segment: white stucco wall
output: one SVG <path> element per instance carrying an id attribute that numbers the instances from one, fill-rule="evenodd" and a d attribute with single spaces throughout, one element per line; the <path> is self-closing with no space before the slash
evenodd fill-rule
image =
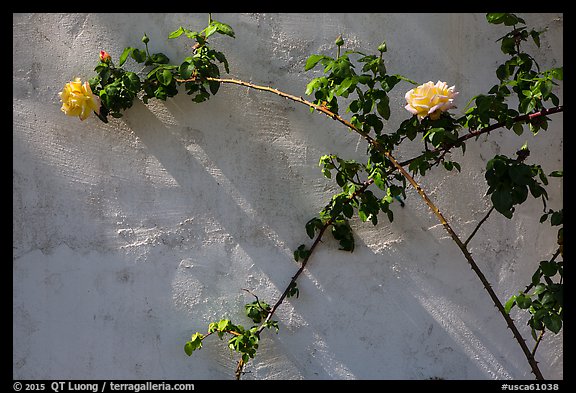
<path id="1" fill-rule="evenodd" d="M 334 152 L 344 158 L 364 159 L 365 142 L 342 126 L 302 106 L 267 93 L 225 84 L 208 102 L 194 105 L 184 93 L 166 102 L 137 103 L 124 116 L 105 125 L 94 116 L 83 122 L 60 113 L 59 90 L 73 77 L 91 78 L 101 48 L 107 50 L 116 62 L 125 46 L 139 46 L 143 32 L 150 36 L 150 51 L 166 53 L 175 63 L 186 56 L 186 39 L 167 40 L 168 33 L 182 26 L 198 31 L 207 25 L 207 14 L 14 14 L 13 23 L 13 375 L 17 379 L 232 379 L 237 356 L 215 337 L 207 338 L 203 349 L 187 357 L 182 346 L 194 331 L 205 331 L 209 322 L 225 317 L 247 327 L 251 323 L 243 314 L 243 305 L 254 299 L 241 288 L 247 288 L 273 304 L 298 268 L 291 254 L 302 243 L 310 244 L 303 225 L 321 210 L 336 190 L 335 184 L 324 178 L 317 165 L 320 155 Z M 277 312 L 280 334 L 265 331 L 257 358 L 246 367 L 246 379 L 531 379 L 530 369 L 517 343 L 462 255 L 417 195 L 410 189 L 404 210 L 394 204 L 395 221 L 390 225 L 383 215 L 378 226 L 353 220 L 357 245 L 353 254 L 338 251 L 334 240 L 326 236 L 299 281 L 300 298 L 286 301 Z M 217 37 L 211 43 L 226 54 L 233 77 L 303 96 L 307 82 L 319 73 L 303 71 L 306 58 L 312 53 L 334 53 L 333 41 L 342 32 L 346 48 L 373 53 L 384 39 L 389 49 L 385 56 L 389 73 L 399 73 L 420 82 L 441 80 L 457 85 L 459 112 L 473 96 L 496 84 L 495 67 L 506 59 L 495 41 L 508 30 L 488 24 L 482 14 L 342 14 L 213 14 L 213 18 L 233 26 L 237 38 Z M 489 137 L 469 142 L 466 155 L 452 155 L 462 166 L 462 174 L 436 169 L 421 183 L 464 239 L 488 209 L 483 171 L 487 160 L 499 153 L 511 156 L 525 142 L 529 142 L 531 162 L 542 164 L 546 173 L 562 168 L 563 124 L 561 113 L 535 138 L 527 131 L 521 136 L 500 130 Z M 537 263 L 554 253 L 556 228 L 538 223 L 542 204 L 530 197 L 510 221 L 494 213 L 472 241 L 470 249 L 502 301 L 528 283 Z M 544 30 L 541 49 L 532 52 L 543 68 L 563 65 L 562 14 L 522 14 L 529 26 Z M 562 380 L 562 335 L 547 334 L 536 355 L 545 377 Z M 402 98 L 409 85 L 400 85 L 392 92 L 390 130 L 408 117 Z M 552 178 L 548 190 L 550 208 L 562 207 L 562 182 Z M 530 347 L 532 343 L 524 314 L 512 312 Z M 419 150 L 414 144 L 397 153 L 399 159 L 413 157 Z M 562 97 L 562 84 L 555 92 Z"/>

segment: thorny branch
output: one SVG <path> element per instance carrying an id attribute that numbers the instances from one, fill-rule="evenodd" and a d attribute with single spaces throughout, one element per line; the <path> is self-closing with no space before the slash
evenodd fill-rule
<path id="1" fill-rule="evenodd" d="M 415 189 L 426 204 L 438 219 L 460 250 L 483 285 L 498 310 L 505 320 L 525 355 L 537 380 L 544 380 L 533 354 L 527 346 L 525 342 L 510 316 L 506 312 L 502 304 L 467 248 L 467 243 L 471 237 L 465 242 L 462 242 L 439 209 L 430 199 L 423 189 L 403 167 L 411 162 L 416 158 L 400 163 L 376 140 L 340 116 L 332 112 L 325 107 L 315 104 L 300 97 L 285 93 L 277 89 L 266 86 L 262 86 L 236 79 L 225 79 L 208 77 L 207 80 L 244 86 L 258 90 L 271 92 L 280 96 L 305 105 L 314 109 L 341 123 L 359 134 L 370 144 L 386 156 L 395 167 Z M 266 318 L 265 323 L 269 321 L 271 317 L 287 295 L 290 287 L 297 279 L 304 269 L 313 251 L 319 243 L 325 231 L 332 222 L 328 221 L 320 230 L 310 250 L 309 254 L 303 261 L 301 266 L 280 298 L 272 308 Z M 469 139 L 505 126 L 503 121 L 478 130 L 472 131 L 456 140 L 450 145 L 433 151 L 447 150 L 456 145 Z M 528 121 L 538 117 L 563 111 L 563 106 L 552 108 L 514 118 L 514 122 Z M 238 380 L 243 372 L 244 362 L 240 359 L 235 374 Z M 188 82 L 196 79 L 184 79 L 177 82 Z M 261 325 L 258 334 L 265 326 Z M 365 188 L 370 184 L 366 183 Z"/>

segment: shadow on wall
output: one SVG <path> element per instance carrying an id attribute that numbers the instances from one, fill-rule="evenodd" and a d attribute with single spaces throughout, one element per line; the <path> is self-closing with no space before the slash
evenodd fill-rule
<path id="1" fill-rule="evenodd" d="M 255 373 L 244 378 L 249 379 L 267 375 L 282 375 L 287 371 L 273 362 L 285 356 L 305 379 L 431 379 L 439 377 L 445 379 L 508 379 L 529 377 L 529 370 L 510 335 L 501 322 L 497 313 L 458 251 L 438 251 L 427 260 L 420 255 L 416 258 L 414 244 L 426 251 L 450 248 L 449 240 L 437 241 L 426 231 L 413 238 L 407 238 L 389 246 L 384 251 L 374 252 L 357 237 L 357 249 L 351 254 L 337 251 L 337 244 L 328 244 L 317 251 L 307 268 L 309 272 L 299 280 L 300 298 L 288 301 L 279 314 L 281 325 L 279 335 L 268 333 L 259 358 L 246 370 Z M 393 226 L 400 231 L 404 222 L 417 223 L 418 218 L 406 211 Z M 482 318 L 477 315 L 494 314 L 493 318 Z M 508 353 L 515 353 L 518 357 L 508 357 Z M 270 346 L 269 341 L 273 341 L 276 345 Z M 494 341 L 494 331 L 498 337 Z"/>
<path id="2" fill-rule="evenodd" d="M 279 313 L 282 334 L 278 336 L 268 332 L 252 371 L 246 378 L 289 376 L 310 379 L 342 379 L 365 378 L 401 379 L 456 378 L 507 378 L 524 372 L 516 364 L 499 359 L 498 351 L 480 331 L 473 327 L 477 322 L 468 313 L 467 302 L 457 302 L 460 278 L 472 275 L 469 268 L 457 252 L 446 254 L 437 251 L 431 262 L 432 271 L 438 271 L 438 265 L 456 263 L 460 266 L 451 269 L 452 277 L 441 277 L 417 264 L 424 258 L 403 242 L 375 254 L 358 238 L 359 243 L 354 254 L 339 252 L 333 243 L 318 251 L 314 258 L 319 265 L 309 264 L 307 277 L 300 280 L 302 298 L 282 306 L 293 311 Z M 208 138 L 204 132 L 180 126 L 168 127 L 142 104 L 137 102 L 133 116 L 126 116 L 126 122 L 166 170 L 195 202 L 212 212 L 230 235 L 230 248 L 221 257 L 231 258 L 233 247 L 240 247 L 278 291 L 282 291 L 289 275 L 281 276 L 276 266 L 267 262 L 258 248 L 290 250 L 270 225 L 275 222 L 273 217 L 261 218 L 251 205 L 255 195 L 239 191 L 242 181 L 236 184 L 228 179 L 240 179 L 230 166 L 226 175 L 221 170 L 222 151 L 213 149 L 231 144 L 237 147 L 233 151 L 253 152 L 253 145 L 235 137 L 230 143 L 221 140 L 232 137 L 222 129 L 214 128 Z M 418 243 L 421 250 L 436 250 L 444 248 L 429 232 L 412 232 L 418 239 L 405 239 L 407 243 Z M 397 220 L 392 224 L 398 232 L 406 225 L 418 226 L 420 219 L 407 209 L 397 211 Z M 268 240 L 265 244 L 254 242 L 253 231 L 257 228 L 267 234 L 257 238 Z M 480 295 L 478 305 L 492 311 L 493 307 Z M 211 356 L 217 356 L 219 364 L 231 364 L 211 349 Z M 239 166 L 245 165 L 245 155 L 235 159 Z M 176 118 L 177 110 L 169 111 L 178 123 L 186 118 Z M 194 306 L 196 310 L 211 313 L 208 308 Z M 286 267 L 295 267 L 288 257 Z M 215 281 L 218 275 L 204 273 Z M 205 268 L 219 270 L 216 264 Z M 475 277 L 469 277 L 473 287 Z M 276 342 L 275 348 L 265 348 Z"/>

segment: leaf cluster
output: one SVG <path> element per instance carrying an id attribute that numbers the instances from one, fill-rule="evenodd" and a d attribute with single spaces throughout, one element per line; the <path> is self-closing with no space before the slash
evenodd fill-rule
<path id="1" fill-rule="evenodd" d="M 563 262 L 558 262 L 553 261 L 541 261 L 538 268 L 532 277 L 531 284 L 533 290 L 531 293 L 521 292 L 511 297 L 505 304 L 505 309 L 508 314 L 514 306 L 518 306 L 518 308 L 528 310 L 530 317 L 528 324 L 531 328 L 533 338 L 536 339 L 535 331 L 539 331 L 547 329 L 556 334 L 559 332 L 563 324 Z M 556 282 L 552 279 L 558 278 Z"/>
<path id="2" fill-rule="evenodd" d="M 246 362 L 255 357 L 259 344 L 261 327 L 256 325 L 248 329 L 241 325 L 237 325 L 233 323 L 228 319 L 222 319 L 217 322 L 209 323 L 207 335 L 197 332 L 192 335 L 190 340 L 185 343 L 184 348 L 185 353 L 190 357 L 195 350 L 202 348 L 203 339 L 215 333 L 222 341 L 225 335 L 229 335 L 228 344 L 229 349 L 240 353 L 243 361 Z M 245 305 L 245 314 L 257 324 L 265 320 L 270 310 L 270 306 L 266 303 L 256 301 Z M 273 328 L 278 332 L 278 322 L 273 320 L 269 320 L 263 322 L 262 327 L 270 329 Z"/>
<path id="3" fill-rule="evenodd" d="M 90 80 L 92 91 L 101 98 L 101 108 L 99 117 L 102 121 L 107 122 L 107 116 L 121 117 L 123 111 L 131 107 L 139 92 L 143 92 L 142 99 L 145 104 L 153 98 L 163 101 L 178 94 L 178 88 L 182 83 L 187 94 L 192 96 L 192 100 L 197 103 L 205 101 L 218 92 L 220 83 L 209 78 L 220 78 L 219 63 L 224 65 L 225 71 L 229 73 L 229 66 L 224 54 L 211 48 L 208 44 L 207 38 L 217 33 L 234 38 L 234 33 L 231 27 L 223 23 L 211 19 L 208 26 L 200 32 L 191 31 L 182 27 L 170 33 L 168 38 L 173 39 L 183 34 L 194 41 L 190 54 L 179 64 L 171 64 L 169 58 L 164 53 L 156 53 L 150 54 L 148 47 L 149 38 L 144 34 L 142 41 L 145 45 L 145 49 L 134 47 L 126 47 L 119 58 L 119 63 L 116 67 L 111 60 L 101 61 L 95 68 L 97 75 Z M 124 70 L 122 67 L 129 58 L 140 64 L 145 65 L 141 76 L 134 72 Z"/>
<path id="4" fill-rule="evenodd" d="M 270 305 L 265 302 L 259 302 L 257 299 L 255 302 L 249 303 L 245 305 L 245 312 L 248 317 L 255 323 L 259 323 L 263 321 L 268 315 L 271 309 Z"/>
<path id="5" fill-rule="evenodd" d="M 529 165 L 517 159 L 513 159 L 503 155 L 497 155 L 493 159 L 489 160 L 486 167 L 485 178 L 489 187 L 486 194 L 490 196 L 493 205 L 496 210 L 506 217 L 510 219 L 513 215 L 515 205 L 522 204 L 527 198 L 529 191 L 534 198 L 541 197 L 545 208 L 548 196 L 546 190 L 537 179 L 538 177 L 544 185 L 548 185 L 548 181 L 540 165 Z"/>
<path id="6" fill-rule="evenodd" d="M 530 37 L 539 48 L 541 33 L 534 30 L 528 31 L 526 26 L 515 27 L 519 24 L 526 24 L 523 19 L 513 14 L 505 13 L 488 13 L 486 17 L 489 23 L 502 24 L 515 28 L 497 40 L 501 42 L 501 51 L 511 57 L 497 68 L 496 75 L 500 83 L 492 87 L 487 94 L 481 94 L 472 98 L 470 102 L 475 101 L 475 106 L 469 108 L 465 114 L 465 126 L 471 129 L 486 127 L 492 119 L 505 124 L 506 128 L 511 129 L 518 135 L 523 134 L 523 124 L 514 120 L 518 115 L 532 113 L 543 109 L 545 102 L 549 101 L 556 107 L 559 103 L 559 99 L 553 92 L 553 87 L 557 84 L 556 80 L 563 80 L 563 67 L 540 71 L 539 65 L 531 55 L 521 50 L 521 43 L 525 41 Z M 535 134 L 541 129 L 547 130 L 548 117 L 542 116 L 535 120 L 527 121 L 531 132 Z M 517 110 L 508 107 L 505 100 L 514 93 L 518 100 Z"/>
<path id="7" fill-rule="evenodd" d="M 399 75 L 388 75 L 382 55 L 387 50 L 384 43 L 378 47 L 380 55 L 367 55 L 357 51 L 346 51 L 343 55 L 336 58 L 320 54 L 313 54 L 307 60 L 304 68 L 306 72 L 319 65 L 323 65 L 323 75 L 312 79 L 307 85 L 305 95 L 314 95 L 314 103 L 325 107 L 336 115 L 339 111 L 338 97 L 349 98 L 351 99 L 346 112 L 353 112 L 350 122 L 359 130 L 367 134 L 373 131 L 378 135 L 382 132 L 384 123 L 390 118 L 390 100 L 388 94 L 400 81 L 407 81 L 413 84 L 417 83 Z M 360 73 L 355 72 L 356 66 L 351 59 L 351 55 L 359 56 L 357 61 L 361 67 Z M 356 98 L 352 99 L 351 94 L 354 94 Z"/>
<path id="8" fill-rule="evenodd" d="M 141 88 L 141 81 L 137 74 L 114 66 L 114 62 L 110 61 L 101 61 L 95 68 L 97 75 L 89 80 L 89 84 L 94 94 L 99 95 L 101 102 L 101 107 L 99 117 L 102 121 L 107 122 L 107 116 L 110 115 L 116 118 L 122 117 L 122 112 L 133 105 L 133 101 Z"/>
<path id="9" fill-rule="evenodd" d="M 505 310 L 508 314 L 514 306 L 529 311 L 530 317 L 527 323 L 531 329 L 532 337 L 537 341 L 536 331 L 542 332 L 546 329 L 556 334 L 561 330 L 563 323 L 563 261 L 556 261 L 557 255 L 563 255 L 563 227 L 558 229 L 557 241 L 559 248 L 555 255 L 549 260 L 540 261 L 537 269 L 532 276 L 530 284 L 526 290 L 510 297 L 505 306 Z M 563 209 L 557 210 L 548 209 L 540 218 L 540 223 L 545 223 L 549 218 L 551 226 L 563 226 Z M 563 171 L 554 171 L 548 175 L 554 177 L 563 177 Z M 534 289 L 531 293 L 527 293 L 530 289 Z M 543 176 L 540 171 L 539 175 Z"/>

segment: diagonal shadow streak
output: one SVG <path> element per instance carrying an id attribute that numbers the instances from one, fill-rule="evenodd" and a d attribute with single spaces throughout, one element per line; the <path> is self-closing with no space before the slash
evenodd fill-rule
<path id="1" fill-rule="evenodd" d="M 149 151 L 172 177 L 182 189 L 185 194 L 190 195 L 194 203 L 201 205 L 210 200 L 209 206 L 224 206 L 233 214 L 219 214 L 212 212 L 217 220 L 226 228 L 233 237 L 235 233 L 239 234 L 249 227 L 257 227 L 264 231 L 271 247 L 285 249 L 290 252 L 283 241 L 275 231 L 260 218 L 258 214 L 251 206 L 250 202 L 243 197 L 234 186 L 203 152 L 201 148 L 191 152 L 177 136 L 139 101 L 135 101 L 133 112 L 123 118 L 138 138 L 145 144 Z"/>
<path id="2" fill-rule="evenodd" d="M 194 202 L 203 203 L 202 198 L 212 198 L 215 202 L 214 206 L 228 206 L 233 214 L 215 214 L 215 218 L 226 228 L 234 241 L 238 242 L 238 231 L 254 226 L 266 229 L 275 236 L 266 236 L 268 243 L 264 246 L 272 248 L 279 248 L 287 252 L 289 259 L 292 263 L 290 252 L 283 241 L 276 234 L 257 214 L 229 181 L 224 184 L 219 184 L 228 180 L 223 174 L 216 176 L 214 165 L 206 165 L 210 160 L 188 150 L 183 142 L 138 100 L 135 104 L 134 115 L 126 116 L 126 122 L 141 141 L 146 145 L 150 152 L 160 163 L 186 193 L 192 196 Z M 286 283 L 284 279 L 285 274 L 280 270 L 274 270 L 266 263 L 258 262 L 258 265 L 280 291 Z M 337 358 L 326 358 L 328 363 L 332 364 L 339 361 L 354 375 L 362 372 L 356 364 L 346 362 L 344 354 L 336 351 Z M 285 339 L 270 338 L 284 348 L 284 352 L 291 358 L 290 352 Z M 337 348 L 333 337 L 325 340 L 326 348 L 321 348 L 323 352 Z M 310 336 L 304 340 L 307 347 L 311 347 L 314 339 Z M 295 359 L 290 360 L 298 367 L 303 367 L 302 362 Z M 249 255 L 256 262 L 262 255 Z M 285 265 L 289 269 L 295 266 L 291 263 Z M 246 247 L 245 251 L 250 253 L 251 247 Z M 330 376 L 326 374 L 318 377 L 325 378 Z M 412 307 L 420 310 L 417 304 Z M 439 324 L 439 320 L 431 323 Z M 240 227 L 238 222 L 244 222 Z"/>

